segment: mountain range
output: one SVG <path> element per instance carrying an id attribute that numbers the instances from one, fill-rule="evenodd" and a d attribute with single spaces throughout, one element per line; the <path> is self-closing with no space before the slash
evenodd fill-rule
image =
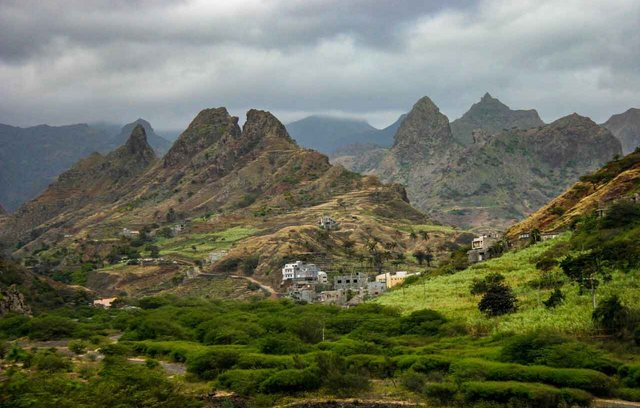
<path id="1" fill-rule="evenodd" d="M 39 194 L 60 174 L 69 168 L 72 164 L 94 152 L 106 153 L 125 142 L 134 126 L 140 124 L 146 129 L 151 146 L 159 153 L 165 153 L 170 146 L 170 142 L 156 135 L 148 122 L 141 118 L 124 126 L 106 124 L 55 126 L 42 125 L 24 128 L 0 124 L 0 202 L 9 211 L 15 210 L 23 203 Z"/>
<path id="2" fill-rule="evenodd" d="M 457 129 L 466 129 L 480 116 L 490 125 L 472 130 L 470 145 L 466 145 L 456 138 L 448 119 L 428 97 L 423 98 L 416 103 L 396 133 L 392 148 L 367 150 L 352 156 L 337 157 L 332 160 L 360 173 L 378 175 L 384 182 L 395 182 L 406 186 L 410 200 L 417 207 L 439 221 L 470 228 L 479 227 L 501 229 L 530 214 L 576 181 L 581 175 L 596 169 L 622 152 L 620 142 L 607 130 L 585 117 L 573 114 L 557 120 L 547 125 L 542 125 L 535 111 L 505 111 L 505 105 L 487 94 L 458 122 Z M 540 123 L 538 127 L 529 127 L 535 123 Z"/>
<path id="3" fill-rule="evenodd" d="M 88 259 L 97 254 L 103 257 L 110 251 L 124 227 L 138 230 L 154 225 L 170 225 L 202 217 L 209 221 L 197 223 L 199 233 L 224 230 L 234 226 L 253 226 L 258 232 L 244 240 L 242 245 L 218 262 L 227 266 L 228 259 L 244 259 L 253 254 L 261 255 L 256 267 L 256 276 L 274 284 L 279 282 L 280 277 L 269 272 L 280 269 L 282 261 L 297 254 L 318 253 L 324 260 L 342 256 L 344 242 L 353 240 L 355 247 L 362 247 L 373 237 L 383 243 L 390 239 L 408 251 L 421 244 L 409 236 L 410 226 L 428 223 L 428 217 L 410 206 L 403 187 L 396 184 L 383 184 L 373 176 L 362 176 L 330 163 L 327 157 L 315 151 L 299 147 L 276 118 L 268 112 L 250 109 L 242 129 L 238 124 L 238 118 L 230 115 L 224 107 L 201 111 L 162 158 L 157 158 L 146 138 L 144 127 L 137 124 L 124 145 L 106 155 L 95 153 L 79 162 L 65 172 L 40 195 L 25 204 L 3 221 L 0 238 L 6 242 L 21 242 L 19 252 L 27 253 L 43 246 L 56 248 L 63 247 Z M 329 213 L 348 228 L 329 238 L 321 234 L 316 226 L 318 218 Z"/>

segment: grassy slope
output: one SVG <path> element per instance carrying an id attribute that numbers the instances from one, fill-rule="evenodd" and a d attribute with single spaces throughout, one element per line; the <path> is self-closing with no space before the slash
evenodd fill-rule
<path id="1" fill-rule="evenodd" d="M 177 255 L 195 260 L 202 259 L 206 259 L 209 253 L 213 251 L 217 251 L 228 250 L 234 243 L 254 234 L 258 231 L 254 227 L 233 227 L 220 232 L 196 234 L 191 234 L 179 235 L 170 239 L 162 238 L 158 240 L 156 244 L 160 249 L 161 256 L 172 255 Z M 197 250 L 192 250 L 194 245 Z"/>
<path id="2" fill-rule="evenodd" d="M 427 308 L 439 311 L 448 317 L 464 322 L 470 329 L 472 333 L 503 332 L 513 331 L 519 333 L 544 329 L 552 329 L 570 334 L 581 334 L 593 328 L 591 318 L 592 311 L 589 296 L 578 296 L 577 285 L 566 282 L 562 288 L 566 298 L 564 304 L 550 311 L 540 303 L 548 298 L 552 290 L 537 290 L 527 283 L 540 277 L 540 272 L 536 270 L 534 258 L 553 246 L 569 241 L 570 234 L 566 234 L 560 238 L 517 251 L 508 253 L 499 258 L 475 265 L 459 273 L 429 278 L 410 286 L 392 291 L 377 299 L 378 303 L 399 307 L 405 312 Z M 469 290 L 474 278 L 481 278 L 492 272 L 497 272 L 503 274 L 516 293 L 519 303 L 519 309 L 516 313 L 496 318 L 487 318 L 478 311 L 477 306 L 480 296 L 470 294 Z M 637 295 L 640 284 L 635 273 L 626 274 L 614 273 L 614 279 L 600 288 L 597 297 L 601 299 L 616 292 L 627 306 L 640 307 L 640 300 Z"/>

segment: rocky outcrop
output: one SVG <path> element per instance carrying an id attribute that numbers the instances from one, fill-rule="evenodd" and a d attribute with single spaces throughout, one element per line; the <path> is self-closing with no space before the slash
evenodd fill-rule
<path id="1" fill-rule="evenodd" d="M 17 289 L 16 285 L 12 285 L 3 290 L 0 290 L 0 317 L 9 313 L 26 314 L 31 315 L 31 308 L 27 303 L 23 294 Z"/>
<path id="2" fill-rule="evenodd" d="M 640 109 L 632 108 L 623 113 L 614 115 L 602 125 L 604 127 L 611 131 L 614 136 L 621 142 L 624 155 L 633 152 L 636 148 L 640 147 Z"/>
<path id="3" fill-rule="evenodd" d="M 95 152 L 77 163 L 70 169 L 60 175 L 57 181 L 52 184 L 41 195 L 20 207 L 8 220 L 0 235 L 3 240 L 15 240 L 23 238 L 26 233 L 36 237 L 41 232 L 50 228 L 54 223 L 70 218 L 79 218 L 94 212 L 95 208 L 107 203 L 112 203 L 125 194 L 128 184 L 156 162 L 155 152 L 147 142 L 144 128 L 138 124 L 133 130 L 127 143 L 105 156 Z M 55 221 L 59 216 L 60 221 Z"/>
<path id="4" fill-rule="evenodd" d="M 428 98 L 423 98 L 415 105 L 396 134 L 396 142 L 391 149 L 372 150 L 346 158 L 333 159 L 353 170 L 378 175 L 384 182 L 397 182 L 406 186 L 411 203 L 440 221 L 470 228 L 480 226 L 505 227 L 532 213 L 573 183 L 582 175 L 598 168 L 621 152 L 620 144 L 611 133 L 588 118 L 575 114 L 560 119 L 548 125 L 523 129 L 515 127 L 496 133 L 480 128 L 474 130 L 471 135 L 474 143 L 464 148 L 454 139 L 447 119 Z M 486 95 L 479 104 L 492 106 L 500 102 Z M 479 108 L 470 110 L 475 114 Z"/>
<path id="5" fill-rule="evenodd" d="M 523 129 L 527 129 L 544 125 L 536 110 L 512 110 L 506 105 L 486 92 L 479 102 L 473 105 L 461 118 L 454 120 L 451 124 L 451 128 L 454 138 L 461 143 L 465 145 L 470 145 L 473 141 L 473 131 L 480 129 L 486 131 L 489 135 L 513 128 Z"/>

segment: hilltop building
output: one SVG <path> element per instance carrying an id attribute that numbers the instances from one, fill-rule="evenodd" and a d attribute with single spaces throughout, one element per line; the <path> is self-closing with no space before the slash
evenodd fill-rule
<path id="1" fill-rule="evenodd" d="M 327 274 L 319 269 L 315 264 L 306 264 L 301 261 L 296 261 L 295 263 L 287 264 L 282 268 L 282 281 L 284 282 L 290 280 L 294 281 L 299 280 L 318 281 L 321 283 L 327 283 L 328 279 Z"/>
<path id="2" fill-rule="evenodd" d="M 376 282 L 380 284 L 384 285 L 385 289 L 388 289 L 400 284 L 407 278 L 415 275 L 419 275 L 419 273 L 410 273 L 406 271 L 397 271 L 392 273 L 390 272 L 380 274 L 376 276 Z"/>
<path id="3" fill-rule="evenodd" d="M 368 280 L 368 276 L 363 273 L 358 273 L 354 274 L 334 276 L 334 289 L 337 290 L 341 289 L 345 290 L 352 289 L 359 289 L 367 287 Z"/>
<path id="4" fill-rule="evenodd" d="M 325 215 L 324 215 L 319 219 L 318 225 L 322 228 L 328 230 L 337 229 L 339 225 L 339 223 L 329 216 Z"/>
<path id="5" fill-rule="evenodd" d="M 467 252 L 469 263 L 475 263 L 480 262 L 490 258 L 491 254 L 490 250 L 493 245 L 498 241 L 498 237 L 491 235 L 487 234 L 483 234 L 473 239 L 472 244 L 472 248 Z"/>
<path id="6" fill-rule="evenodd" d="M 140 232 L 136 230 L 130 230 L 130 229 L 125 227 L 125 228 L 122 229 L 121 235 L 126 238 L 134 238 L 139 236 L 140 234 Z"/>

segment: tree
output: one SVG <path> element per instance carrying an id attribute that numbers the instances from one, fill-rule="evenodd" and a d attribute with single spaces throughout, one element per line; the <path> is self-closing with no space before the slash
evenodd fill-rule
<path id="1" fill-rule="evenodd" d="M 563 260 L 560 264 L 563 271 L 570 279 L 578 284 L 581 294 L 585 289 L 591 291 L 592 303 L 593 309 L 596 309 L 596 291 L 601 282 L 607 282 L 611 280 L 611 275 L 608 267 L 598 254 L 594 253 L 587 253 L 575 257 L 569 256 Z"/>
<path id="2" fill-rule="evenodd" d="M 613 295 L 602 302 L 592 313 L 592 318 L 595 324 L 605 330 L 608 334 L 621 335 L 629 322 L 630 310 L 623 305 L 617 295 Z"/>
<path id="3" fill-rule="evenodd" d="M 427 266 L 430 267 L 431 267 L 431 264 L 434 258 L 433 254 L 429 252 L 427 252 L 425 256 L 425 261 L 427 262 Z"/>
<path id="4" fill-rule="evenodd" d="M 413 256 L 415 257 L 419 264 L 420 265 L 422 265 L 426 259 L 426 255 L 427 255 L 424 251 L 420 250 L 417 250 L 413 252 Z"/>
<path id="5" fill-rule="evenodd" d="M 497 316 L 509 313 L 515 311 L 517 307 L 517 300 L 510 287 L 504 281 L 504 276 L 498 273 L 490 273 L 482 280 L 475 280 L 470 289 L 471 294 L 484 294 L 478 305 L 480 311 L 490 316 Z"/>
<path id="6" fill-rule="evenodd" d="M 530 234 L 530 241 L 533 245 L 534 244 L 538 242 L 541 241 L 541 233 L 539 229 L 537 228 L 536 228 L 532 230 Z"/>
<path id="7" fill-rule="evenodd" d="M 169 209 L 166 215 L 166 221 L 172 223 L 170 222 L 175 222 L 177 218 L 175 211 L 173 208 L 169 208 Z"/>
<path id="8" fill-rule="evenodd" d="M 503 283 L 499 283 L 491 286 L 484 294 L 478 305 L 479 310 L 489 316 L 499 316 L 516 311 L 517 307 L 517 300 L 510 287 Z"/>

